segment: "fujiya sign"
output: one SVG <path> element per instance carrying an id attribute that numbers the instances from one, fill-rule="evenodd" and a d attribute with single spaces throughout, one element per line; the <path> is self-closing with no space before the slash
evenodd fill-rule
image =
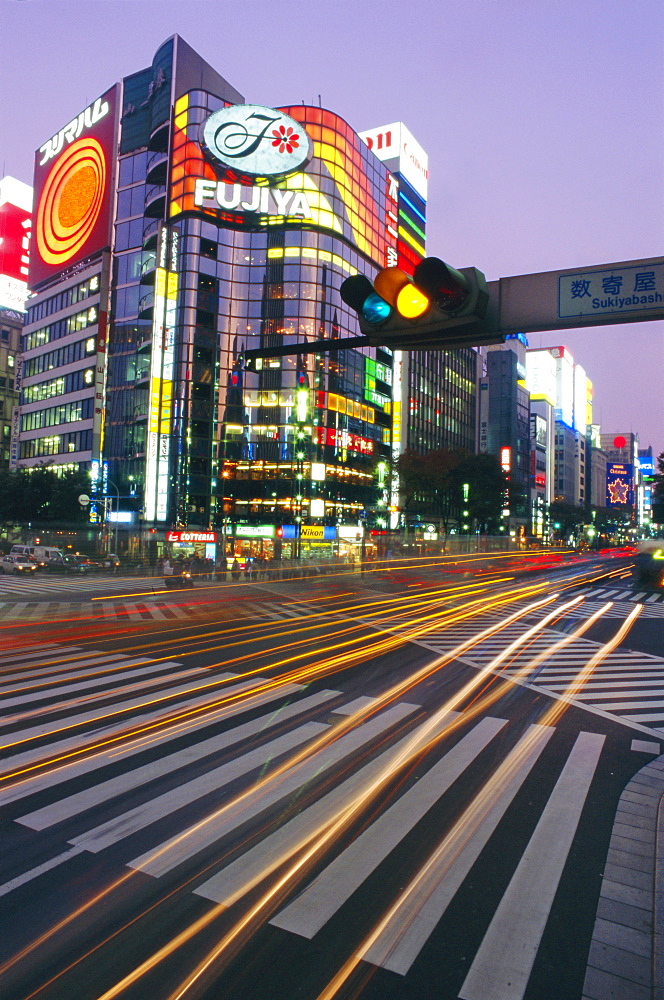
<path id="1" fill-rule="evenodd" d="M 247 187 L 238 183 L 230 184 L 199 178 L 195 181 L 194 205 L 206 207 L 213 201 L 214 206 L 226 211 L 237 211 L 287 217 L 311 219 L 313 215 L 311 207 L 304 192 L 257 186 Z"/>
<path id="2" fill-rule="evenodd" d="M 302 125 L 289 116 L 266 107 L 254 105 L 236 105 L 216 111 L 202 124 L 200 137 L 201 145 L 212 159 L 239 177 L 255 178 L 283 177 L 302 169 L 311 159 L 313 146 L 310 139 Z"/>

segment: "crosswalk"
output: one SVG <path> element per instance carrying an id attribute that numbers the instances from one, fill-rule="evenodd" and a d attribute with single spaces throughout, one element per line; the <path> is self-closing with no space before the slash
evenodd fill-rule
<path id="1" fill-rule="evenodd" d="M 207 616 L 220 620 L 248 619 L 258 617 L 276 621 L 300 617 L 311 611 L 306 605 L 287 604 L 271 601 L 211 602 L 178 595 L 175 600 L 168 600 L 157 594 L 140 599 L 102 598 L 84 602 L 58 601 L 24 601 L 0 602 L 0 621 L 29 622 L 77 619 L 124 620 L 132 622 L 151 621 L 163 622 Z"/>
<path id="2" fill-rule="evenodd" d="M 0 575 L 0 594 L 26 596 L 72 593 L 85 593 L 96 592 L 121 593 L 130 590 L 162 589 L 160 578 L 121 577 L 112 575 L 96 574 L 88 576 L 78 575 L 74 577 L 36 573 L 26 579 L 19 576 Z"/>
<path id="3" fill-rule="evenodd" d="M 590 728 L 573 737 L 534 720 L 521 724 L 499 715 L 468 716 L 453 711 L 426 712 L 417 700 L 382 701 L 372 694 L 347 696 L 340 687 L 314 688 L 295 682 L 280 685 L 263 678 L 58 645 L 26 647 L 5 655 L 0 676 L 0 809 L 12 805 L 13 825 L 30 833 L 30 862 L 0 885 L 0 898 L 19 891 L 79 859 L 113 851 L 127 869 L 155 880 L 186 879 L 189 893 L 223 910 L 245 902 L 280 878 L 283 901 L 269 919 L 271 929 L 321 949 L 336 920 L 356 908 L 378 907 L 375 930 L 357 945 L 358 960 L 406 977 L 461 896 L 470 908 L 486 908 L 484 894 L 471 877 L 487 845 L 505 842 L 506 856 L 528 800 L 522 849 L 501 894 L 486 917 L 486 930 L 473 955 L 451 957 L 463 970 L 454 995 L 466 1000 L 523 1000 L 544 931 L 592 786 L 601 770 L 606 737 Z M 403 844 L 424 827 L 438 831 L 424 851 L 403 851 Z M 551 790 L 534 818 L 528 792 L 543 781 Z M 633 744 L 645 763 L 659 752 L 659 742 Z M 375 903 L 376 885 L 390 886 L 391 898 Z M 466 791 L 460 805 L 450 806 L 461 781 Z M 472 650 L 475 663 L 492 653 Z M 58 834 L 36 842 L 34 834 Z M 478 778 L 478 763 L 490 777 Z M 34 843 L 46 845 L 39 857 Z"/>
<path id="4" fill-rule="evenodd" d="M 664 736 L 664 658 L 619 647 L 603 653 L 602 644 L 552 628 L 540 629 L 511 653 L 506 661 L 498 659 L 495 673 L 521 685 L 540 690 L 597 714 L 619 720 L 658 737 Z M 460 657 L 463 662 L 480 669 L 488 669 L 512 643 L 517 643 L 524 631 L 523 622 L 515 622 L 479 642 Z M 421 632 L 415 641 L 439 655 L 473 639 L 478 630 L 476 624 L 470 623 L 450 628 Z M 551 605 L 528 615 L 529 624 L 551 613 Z M 565 617 L 589 617 L 591 609 L 578 613 L 586 606 L 582 605 L 565 613 Z M 580 687 L 574 687 L 575 680 L 591 661 L 594 665 Z M 499 616 L 487 616 L 487 620 L 497 620 Z M 594 610 L 603 607 L 599 602 Z"/>
<path id="5" fill-rule="evenodd" d="M 610 588 L 595 588 L 585 592 L 586 597 L 593 599 L 614 600 L 628 600 L 634 602 L 638 602 L 643 601 L 651 603 L 660 603 L 664 602 L 664 591 L 660 590 L 643 590 L 633 586 L 629 588 L 614 587 Z"/>

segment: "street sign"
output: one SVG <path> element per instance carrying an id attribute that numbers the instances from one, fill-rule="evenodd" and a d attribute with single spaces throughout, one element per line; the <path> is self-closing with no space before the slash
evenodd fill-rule
<path id="1" fill-rule="evenodd" d="M 638 310 L 661 310 L 664 300 L 664 263 L 646 262 L 636 266 L 617 264 L 608 269 L 562 274 L 559 278 L 559 303 L 558 314 L 560 318 L 571 318 L 625 313 L 625 321 L 629 321 L 629 313 Z"/>
<path id="2" fill-rule="evenodd" d="M 81 506 L 87 506 L 90 502 L 90 497 L 86 494 L 82 494 L 78 496 L 78 501 Z"/>

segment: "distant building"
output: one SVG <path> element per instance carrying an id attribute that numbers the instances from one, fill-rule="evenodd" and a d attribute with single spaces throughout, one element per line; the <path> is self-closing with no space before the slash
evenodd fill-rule
<path id="1" fill-rule="evenodd" d="M 486 355 L 486 374 L 480 379 L 480 429 L 479 450 L 496 456 L 510 479 L 520 500 L 513 504 L 508 516 L 510 528 L 526 527 L 531 519 L 531 487 L 534 477 L 531 467 L 531 420 L 529 394 L 526 389 L 526 338 L 522 334 L 508 339 L 504 344 L 488 347 Z"/>
<path id="2" fill-rule="evenodd" d="M 406 449 L 422 453 L 447 448 L 474 452 L 476 442 L 476 426 L 478 355 L 473 348 L 442 351 L 394 351 L 394 403 L 393 450 L 395 457 Z M 388 220 L 397 241 L 395 251 L 387 261 L 410 274 L 425 254 L 426 226 L 426 202 L 428 191 L 428 156 L 403 123 L 397 122 L 358 133 L 376 156 L 384 163 L 398 183 L 396 212 Z"/>
<path id="3" fill-rule="evenodd" d="M 633 525 L 642 525 L 645 514 L 644 506 L 643 483 L 639 465 L 639 444 L 638 435 L 631 431 L 601 434 L 601 446 L 607 457 L 606 476 L 606 506 L 625 506 L 633 508 Z"/>
<path id="4" fill-rule="evenodd" d="M 527 384 L 535 410 L 544 416 L 552 410 L 555 422 L 554 449 L 554 469 L 551 500 L 584 507 L 589 503 L 587 430 L 592 420 L 592 386 L 581 366 L 577 365 L 567 348 L 561 346 L 543 349 L 530 349 L 527 353 Z"/>

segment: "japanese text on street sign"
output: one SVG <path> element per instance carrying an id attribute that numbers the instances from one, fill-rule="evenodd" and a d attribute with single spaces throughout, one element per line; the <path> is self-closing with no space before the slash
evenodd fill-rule
<path id="1" fill-rule="evenodd" d="M 664 303 L 664 263 L 648 263 L 638 266 L 618 266 L 613 269 L 561 275 L 559 279 L 559 318 L 582 316 L 611 314 L 663 308 Z"/>

